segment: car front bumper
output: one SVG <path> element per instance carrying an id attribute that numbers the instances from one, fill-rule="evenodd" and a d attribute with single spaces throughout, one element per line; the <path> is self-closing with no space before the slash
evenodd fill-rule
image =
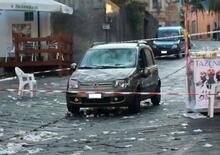
<path id="1" fill-rule="evenodd" d="M 73 93 L 67 92 L 66 95 L 67 104 L 72 104 L 76 106 L 83 107 L 103 107 L 107 106 L 108 107 L 113 107 L 128 106 L 131 101 L 133 101 L 133 99 L 135 95 L 133 94 L 124 94 L 112 92 L 112 93 L 93 92 L 83 92 Z"/>
<path id="2" fill-rule="evenodd" d="M 155 49 L 154 47 L 153 51 L 155 56 L 171 55 L 175 55 L 179 53 L 181 50 L 179 48 L 171 49 L 172 48 L 168 49 L 157 48 Z"/>

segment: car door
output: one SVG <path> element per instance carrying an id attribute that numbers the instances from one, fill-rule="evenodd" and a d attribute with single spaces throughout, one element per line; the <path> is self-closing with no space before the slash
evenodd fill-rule
<path id="1" fill-rule="evenodd" d="M 159 78 L 158 73 L 158 68 L 156 64 L 155 63 L 155 62 L 152 50 L 148 48 L 147 47 L 147 51 L 146 49 L 145 52 L 147 60 L 148 66 L 148 70 L 150 70 L 151 78 L 149 91 L 151 91 L 151 92 L 156 90 L 158 83 Z"/>
<path id="2" fill-rule="evenodd" d="M 143 71 L 144 72 L 141 77 L 141 91 L 146 92 L 151 92 L 153 91 L 154 83 L 155 83 L 153 78 L 154 76 L 153 77 L 154 71 L 154 66 L 152 65 L 153 63 L 151 55 L 149 54 L 150 52 L 148 48 L 144 48 L 140 50 L 140 54 L 139 58 L 140 62 L 140 67 Z M 151 58 L 148 58 L 149 57 Z"/>

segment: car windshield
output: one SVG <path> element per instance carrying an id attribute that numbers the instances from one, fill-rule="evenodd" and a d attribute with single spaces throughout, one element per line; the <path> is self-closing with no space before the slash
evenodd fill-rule
<path id="1" fill-rule="evenodd" d="M 90 49 L 86 54 L 83 59 L 79 67 L 79 68 L 83 69 L 84 68 L 130 68 L 135 66 L 136 62 L 136 49 Z"/>
<path id="2" fill-rule="evenodd" d="M 178 36 L 179 35 L 178 30 L 159 30 L 158 33 L 158 38 L 163 38 L 165 39 L 161 39 L 159 40 L 164 40 L 173 41 L 178 40 L 178 37 L 171 38 L 174 36 Z M 165 38 L 167 37 L 172 37 L 170 38 Z"/>

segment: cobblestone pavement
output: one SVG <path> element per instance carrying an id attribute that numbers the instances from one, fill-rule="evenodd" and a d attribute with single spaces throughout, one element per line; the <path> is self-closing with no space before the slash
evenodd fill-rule
<path id="1" fill-rule="evenodd" d="M 66 116 L 66 109 L 65 94 L 59 93 L 37 93 L 35 97 L 30 98 L 28 93 L 22 98 L 18 98 L 15 92 L 0 92 L 0 155 L 5 154 L 27 155 L 31 154 L 42 155 L 96 155 L 119 154 L 142 155 L 163 154 L 167 155 L 174 154 L 178 155 L 181 154 L 219 154 L 219 150 L 220 138 L 219 134 L 220 122 L 220 118 L 217 114 L 212 120 L 203 115 L 198 115 L 199 117 L 203 116 L 204 118 L 195 119 L 196 114 L 190 114 L 186 112 L 185 105 L 186 96 L 171 96 L 163 95 L 160 107 L 152 107 L 148 102 L 142 103 L 141 112 L 137 114 L 133 115 L 128 114 L 126 109 L 119 109 L 111 110 L 107 109 L 97 110 L 83 110 L 79 116 Z M 186 92 L 185 59 L 165 58 L 157 60 L 162 81 L 162 92 L 177 92 L 181 93 Z M 39 89 L 56 89 L 65 90 L 68 77 L 36 77 Z M 0 88 L 17 88 L 18 84 L 18 80 L 13 80 L 0 83 Z M 186 117 L 190 115 L 194 116 L 192 118 Z M 199 45 L 199 42 L 194 43 Z"/>

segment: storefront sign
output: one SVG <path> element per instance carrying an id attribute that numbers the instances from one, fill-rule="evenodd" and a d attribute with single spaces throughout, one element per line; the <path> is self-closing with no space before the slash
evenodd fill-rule
<path id="1" fill-rule="evenodd" d="M 196 100 L 195 103 L 196 103 L 194 108 L 197 109 L 207 109 L 209 101 L 209 95 L 211 88 L 212 84 L 220 83 L 220 59 L 195 59 L 194 62 L 194 77 L 195 89 L 195 93 L 200 95 L 196 95 L 195 100 Z M 220 102 L 215 102 L 215 108 L 220 108 Z"/>
<path id="2" fill-rule="evenodd" d="M 14 4 L 16 5 L 12 6 L 12 8 L 22 10 L 37 10 L 38 8 L 38 6 L 35 6 L 27 4 Z"/>

